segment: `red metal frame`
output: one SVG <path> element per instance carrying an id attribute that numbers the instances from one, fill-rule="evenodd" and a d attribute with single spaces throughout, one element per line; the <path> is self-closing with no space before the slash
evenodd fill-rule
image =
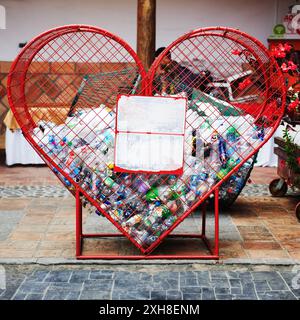
<path id="1" fill-rule="evenodd" d="M 60 175 L 69 181 L 73 188 L 71 192 L 75 195 L 76 201 L 76 256 L 81 259 L 91 259 L 95 258 L 108 259 L 180 259 L 219 259 L 219 216 L 218 195 L 220 186 L 264 145 L 276 130 L 281 120 L 285 103 L 285 89 L 282 75 L 273 57 L 268 54 L 266 48 L 254 38 L 238 30 L 220 27 L 206 28 L 195 30 L 181 37 L 167 47 L 167 49 L 155 60 L 147 75 L 135 52 L 129 47 L 127 43 L 118 37 L 102 29 L 80 25 L 72 25 L 52 29 L 36 37 L 25 46 L 12 65 L 8 78 L 8 99 L 12 110 L 27 140 L 51 168 L 55 168 Z M 162 59 L 168 51 L 176 47 L 187 60 L 191 60 L 192 53 L 198 54 L 197 41 L 197 36 L 215 36 L 229 39 L 245 47 L 256 57 L 259 64 L 258 71 L 262 72 L 266 88 L 264 92 L 267 97 L 269 93 L 270 81 L 278 81 L 282 100 L 281 104 L 277 110 L 278 118 L 271 120 L 271 127 L 263 141 L 254 147 L 251 152 L 241 155 L 241 161 L 234 168 L 215 184 L 209 187 L 209 190 L 192 202 L 170 227 L 161 233 L 155 241 L 146 248 L 137 242 L 121 225 L 120 221 L 115 221 L 108 211 L 100 206 L 100 202 L 93 198 L 93 192 L 85 190 L 62 169 L 56 164 L 56 158 L 52 158 L 35 140 L 31 131 L 36 125 L 30 114 L 25 87 L 28 69 L 38 52 L 48 46 L 50 42 L 62 37 L 68 47 L 74 49 L 73 45 L 77 38 L 77 33 L 81 35 L 86 32 L 104 36 L 109 39 L 108 43 L 113 46 L 117 43 L 121 48 L 126 50 L 130 61 L 134 63 L 141 78 L 141 89 L 137 94 L 152 95 L 153 79 Z M 161 242 L 165 236 L 176 236 L 170 234 L 184 219 L 200 205 L 204 204 L 208 197 L 214 193 L 215 197 L 215 248 L 211 247 L 205 235 L 206 225 L 205 211 L 202 216 L 202 235 L 189 235 L 185 234 L 180 236 L 201 238 L 210 251 L 210 255 L 189 256 L 167 255 L 158 256 L 150 254 Z M 82 243 L 85 238 L 123 236 L 127 237 L 143 254 L 135 256 L 96 256 L 82 256 Z M 82 226 L 82 213 L 81 194 L 119 229 L 122 234 L 84 234 Z M 270 79 L 266 69 L 265 60 L 270 63 L 278 72 L 275 78 Z M 266 109 L 270 110 L 267 99 L 255 116 L 257 120 Z M 179 47 L 186 39 L 192 42 L 191 46 L 184 47 L 188 52 L 182 51 Z M 105 45 L 98 41 L 97 45 L 91 40 L 90 46 L 96 46 L 100 52 Z M 54 51 L 49 58 L 46 54 L 46 60 L 56 59 Z M 63 43 L 56 49 L 59 55 L 61 50 L 66 53 L 62 48 Z M 88 62 L 80 55 L 77 62 Z M 211 52 L 204 51 L 204 57 L 208 59 Z M 108 61 L 117 57 L 110 56 Z M 81 45 L 86 49 L 85 42 Z M 181 181 L 184 185 L 187 181 Z M 82 157 L 83 163 L 86 158 Z"/>
<path id="2" fill-rule="evenodd" d="M 153 259 L 208 259 L 214 259 L 218 260 L 220 258 L 219 253 L 219 190 L 217 187 L 214 191 L 214 221 L 215 225 L 214 240 L 214 245 L 213 247 L 206 235 L 206 202 L 203 202 L 201 207 L 202 219 L 201 234 L 187 233 L 169 234 L 168 237 L 189 238 L 197 238 L 202 240 L 206 248 L 211 254 L 191 255 L 180 255 L 176 254 L 168 255 L 159 255 L 151 254 L 149 249 L 148 252 L 142 255 L 105 255 L 100 253 L 96 255 L 84 255 L 82 251 L 84 239 L 89 238 L 110 238 L 123 237 L 125 234 L 112 233 L 90 234 L 83 233 L 82 203 L 81 200 L 81 192 L 77 187 L 75 196 L 76 200 L 76 259 L 93 259 L 126 260 Z"/>
<path id="3" fill-rule="evenodd" d="M 181 167 L 175 170 L 169 170 L 153 171 L 133 170 L 125 169 L 120 167 L 116 165 L 114 165 L 114 171 L 116 172 L 131 173 L 139 174 L 137 173 L 156 174 L 163 174 L 182 175 L 183 173 L 184 160 L 184 156 L 183 154 L 182 163 Z M 119 95 L 117 98 L 116 112 L 115 123 L 115 140 L 114 144 L 116 147 L 116 142 L 118 134 L 123 133 L 148 134 L 148 132 L 128 131 L 118 130 L 118 121 L 119 105 L 119 101 L 122 97 L 126 96 L 129 97 L 129 95 Z M 180 136 L 184 137 L 186 132 L 186 120 L 185 122 L 184 129 L 182 134 L 174 133 L 170 132 L 170 133 L 163 132 L 165 133 L 159 132 L 151 132 L 151 134 L 161 135 Z M 181 97 L 179 97 L 151 96 L 153 98 L 167 98 L 175 100 L 180 99 L 184 99 L 186 102 L 185 108 L 184 121 L 186 118 L 186 114 L 188 102 L 187 98 Z M 141 97 L 144 95 L 132 95 L 131 96 Z M 116 160 L 116 153 L 114 156 L 114 163 L 116 163 L 115 158 Z M 184 140 L 183 142 L 183 153 L 184 155 Z"/>

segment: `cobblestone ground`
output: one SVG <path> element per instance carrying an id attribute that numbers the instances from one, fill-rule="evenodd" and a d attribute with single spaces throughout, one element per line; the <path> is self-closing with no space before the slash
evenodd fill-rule
<path id="1" fill-rule="evenodd" d="M 19 185 L 17 186 L 0 186 L 0 198 L 17 198 L 15 197 L 24 198 L 28 197 L 39 198 L 44 198 L 53 197 L 55 198 L 66 197 L 70 195 L 69 191 L 65 187 L 61 185 L 51 185 L 33 186 L 29 186 Z M 268 186 L 261 184 L 247 184 L 240 195 L 247 196 L 265 196 L 269 195 Z"/>
<path id="2" fill-rule="evenodd" d="M 173 266 L 169 265 L 161 266 L 152 265 L 146 266 L 142 265 L 106 266 L 93 265 L 75 266 L 56 266 L 22 265 L 17 266 L 9 265 L 2 266 L 2 279 L 5 268 L 6 280 L 6 290 L 2 289 L 5 283 L 1 282 L 0 296 L 1 300 L 101 300 L 121 300 L 125 299 L 160 300 L 234 300 L 238 299 L 245 300 L 300 300 L 300 276 L 295 267 L 265 266 L 248 267 L 232 266 L 213 265 L 209 266 L 191 264 L 189 265 Z"/>

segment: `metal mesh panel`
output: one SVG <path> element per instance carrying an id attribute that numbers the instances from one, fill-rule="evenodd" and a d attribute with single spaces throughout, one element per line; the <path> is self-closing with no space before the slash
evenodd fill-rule
<path id="1" fill-rule="evenodd" d="M 257 151 L 270 137 L 276 129 L 284 110 L 285 92 L 282 76 L 276 63 L 261 44 L 251 37 L 239 31 L 226 28 L 209 28 L 196 30 L 185 35 L 174 42 L 156 59 L 147 75 L 133 50 L 121 39 L 101 29 L 83 26 L 67 26 L 48 31 L 31 41 L 20 54 L 13 65 L 9 76 L 8 87 L 10 105 L 27 139 L 71 192 L 78 188 L 87 202 L 96 213 L 104 215 L 144 253 L 152 251 L 162 240 L 171 231 L 201 203 L 211 196 L 214 189 L 223 185 L 223 198 L 234 199 L 243 187 Z M 115 105 L 119 93 L 151 95 L 184 95 L 188 100 L 184 149 L 184 169 L 182 175 L 143 174 L 114 172 Z"/>

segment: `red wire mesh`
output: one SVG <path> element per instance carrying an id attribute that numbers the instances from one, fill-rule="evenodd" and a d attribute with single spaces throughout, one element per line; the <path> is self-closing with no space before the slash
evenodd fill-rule
<path id="1" fill-rule="evenodd" d="M 133 50 L 122 40 L 106 31 L 97 28 L 84 26 L 67 26 L 48 31 L 34 39 L 24 48 L 12 66 L 8 82 L 9 101 L 15 116 L 26 138 L 74 195 L 75 188 L 79 188 L 87 202 L 93 206 L 98 214 L 103 214 L 144 253 L 149 253 L 190 213 L 226 180 L 232 179 L 232 188 L 239 188 L 243 174 L 253 163 L 252 159 L 259 149 L 271 136 L 279 124 L 285 105 L 285 90 L 282 75 L 275 61 L 258 41 L 239 31 L 226 28 L 205 28 L 188 33 L 171 44 L 155 61 L 147 75 Z M 117 95 L 123 94 L 182 95 L 188 98 L 184 152 L 184 173 L 179 176 L 170 175 L 121 173 L 113 171 L 115 110 Z"/>

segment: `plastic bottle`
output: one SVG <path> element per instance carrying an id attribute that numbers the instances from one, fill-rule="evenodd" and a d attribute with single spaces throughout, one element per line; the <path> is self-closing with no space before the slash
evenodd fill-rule
<path id="1" fill-rule="evenodd" d="M 130 227 L 135 225 L 141 222 L 142 220 L 142 216 L 139 214 L 137 214 L 131 217 L 121 225 L 125 227 Z"/>
<path id="2" fill-rule="evenodd" d="M 134 188 L 140 193 L 142 194 L 146 194 L 151 187 L 149 183 L 140 177 L 136 178 L 133 184 Z"/>
<path id="3" fill-rule="evenodd" d="M 153 202 L 157 200 L 167 201 L 170 197 L 172 191 L 169 186 L 160 186 L 158 187 L 152 187 L 146 194 L 146 200 L 149 202 Z"/>
<path id="4" fill-rule="evenodd" d="M 201 130 L 197 130 L 196 133 L 196 157 L 197 159 L 200 163 L 204 161 L 204 143 L 201 136 L 200 131 Z"/>
<path id="5" fill-rule="evenodd" d="M 219 180 L 223 179 L 234 167 L 234 166 L 239 162 L 231 158 L 227 161 L 227 164 L 225 168 L 221 168 L 217 173 L 216 175 Z"/>
<path id="6" fill-rule="evenodd" d="M 218 136 L 218 147 L 219 159 L 221 163 L 221 165 L 224 169 L 226 166 L 227 160 L 228 158 L 226 150 L 226 143 L 222 136 Z"/>
<path id="7" fill-rule="evenodd" d="M 147 242 L 147 240 L 150 236 L 149 232 L 147 230 L 141 231 L 136 230 L 134 234 L 134 239 L 141 245 L 142 245 Z"/>
<path id="8" fill-rule="evenodd" d="M 210 139 L 210 151 L 208 160 L 206 162 L 206 166 L 208 171 L 214 170 L 212 171 L 217 172 L 220 168 L 219 152 L 218 147 L 218 135 L 217 131 L 214 131 Z"/>
<path id="9" fill-rule="evenodd" d="M 110 188 L 113 192 L 115 192 L 119 189 L 120 185 L 115 182 L 112 178 L 105 175 L 106 174 L 102 174 L 100 175 L 105 185 Z"/>
<path id="10" fill-rule="evenodd" d="M 205 194 L 208 190 L 209 188 L 207 184 L 206 183 L 202 183 L 204 184 L 199 185 L 196 192 L 196 196 L 201 196 Z"/>
<path id="11" fill-rule="evenodd" d="M 150 245 L 155 242 L 158 238 L 159 237 L 155 235 L 151 235 L 147 237 L 146 241 L 145 241 L 147 245 Z"/>

